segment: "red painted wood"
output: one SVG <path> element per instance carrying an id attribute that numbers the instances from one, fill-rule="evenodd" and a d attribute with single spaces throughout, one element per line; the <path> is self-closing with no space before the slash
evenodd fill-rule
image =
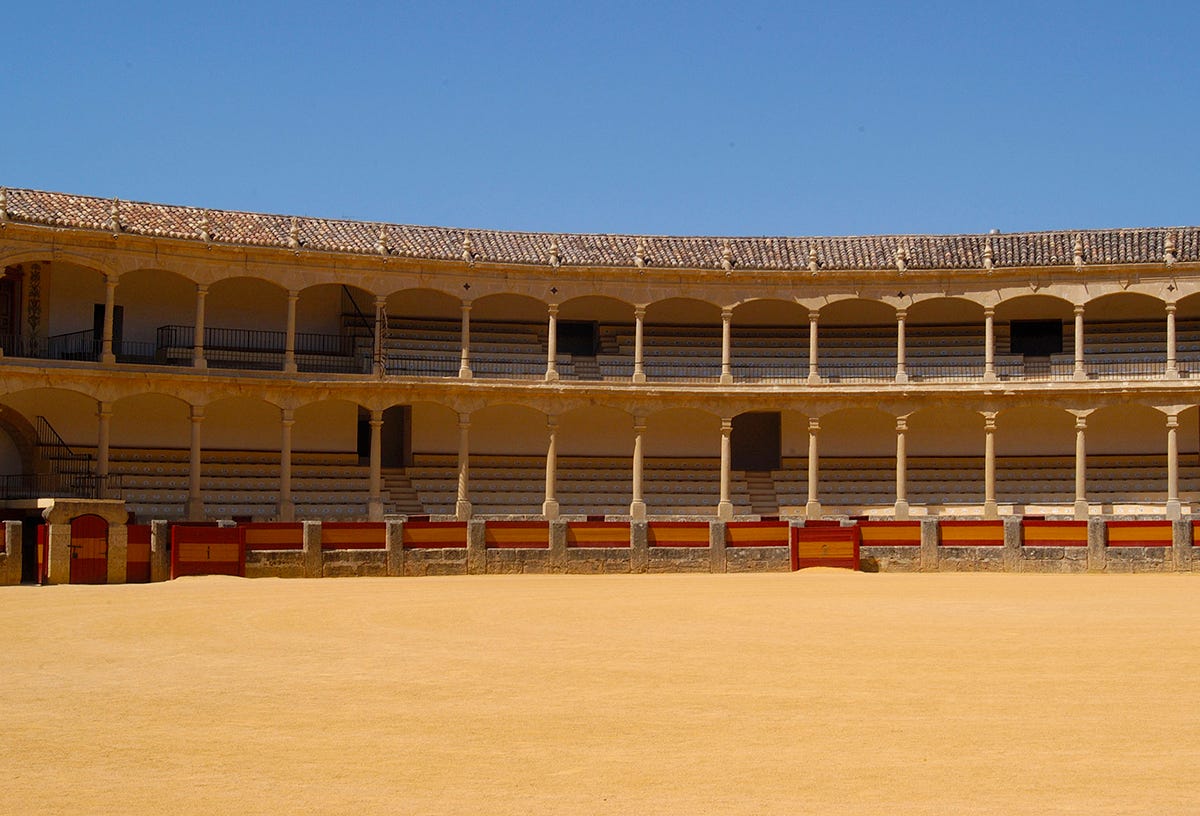
<path id="1" fill-rule="evenodd" d="M 245 551 L 240 530 L 235 527 L 220 527 L 175 525 L 171 531 L 172 553 L 172 578 L 194 575 L 222 575 L 245 576 Z"/>
<path id="2" fill-rule="evenodd" d="M 238 525 L 246 552 L 259 551 L 303 550 L 303 525 L 299 522 L 261 522 Z"/>
<path id="3" fill-rule="evenodd" d="M 726 546 L 731 548 L 750 547 L 787 547 L 790 541 L 789 522 L 783 521 L 750 521 L 748 522 L 728 522 L 726 526 Z"/>
<path id="4" fill-rule="evenodd" d="M 386 549 L 386 522 L 322 522 L 322 550 L 333 550 Z"/>
<path id="5" fill-rule="evenodd" d="M 797 570 L 809 567 L 834 567 L 858 570 L 860 559 L 860 532 L 856 526 L 844 527 L 823 527 L 813 528 L 792 527 L 791 549 L 792 569 Z M 819 547 L 821 552 L 812 553 Z"/>
<path id="6" fill-rule="evenodd" d="M 94 515 L 84 515 L 71 520 L 70 527 L 71 533 L 69 582 L 73 584 L 102 584 L 107 582 L 108 550 L 108 524 L 104 519 Z"/>
<path id="7" fill-rule="evenodd" d="M 37 580 L 39 584 L 43 584 L 47 583 L 48 573 L 48 526 L 44 524 L 40 524 L 37 528 L 37 544 L 36 548 L 37 556 Z"/>
<path id="8" fill-rule="evenodd" d="M 133 524 L 127 526 L 128 541 L 127 556 L 126 583 L 149 583 L 151 576 L 150 559 L 151 547 L 150 526 Z"/>

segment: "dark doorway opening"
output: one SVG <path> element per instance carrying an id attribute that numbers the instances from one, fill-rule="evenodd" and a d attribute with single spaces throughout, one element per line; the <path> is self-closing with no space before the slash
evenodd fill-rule
<path id="1" fill-rule="evenodd" d="M 1063 324 L 1061 320 L 1015 320 L 1010 323 L 1010 353 L 1033 357 L 1045 357 L 1063 352 Z"/>
<path id="2" fill-rule="evenodd" d="M 411 406 L 393 406 L 383 411 L 383 425 L 381 430 L 382 468 L 398 468 L 407 467 L 412 464 L 411 447 Z"/>
<path id="3" fill-rule="evenodd" d="M 356 451 L 361 465 L 369 461 L 371 433 L 370 424 L 370 413 L 366 408 L 359 407 L 358 411 L 357 430 Z"/>
<path id="4" fill-rule="evenodd" d="M 598 349 L 598 323 L 585 321 L 559 321 L 557 325 L 557 349 L 559 353 L 594 357 Z"/>
<path id="5" fill-rule="evenodd" d="M 731 436 L 731 465 L 733 470 L 760 471 L 778 470 L 781 459 L 781 414 L 777 412 L 749 412 L 733 417 Z"/>

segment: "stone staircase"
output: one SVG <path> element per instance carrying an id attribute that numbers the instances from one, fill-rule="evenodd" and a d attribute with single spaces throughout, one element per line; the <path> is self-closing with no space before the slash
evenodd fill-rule
<path id="1" fill-rule="evenodd" d="M 381 474 L 383 479 L 383 487 L 387 497 L 385 504 L 385 511 L 390 514 L 420 515 L 426 513 L 418 495 L 409 478 L 403 469 L 384 469 Z"/>
<path id="2" fill-rule="evenodd" d="M 758 515 L 779 515 L 779 504 L 774 482 L 771 473 L 766 471 L 745 471 L 744 477 L 751 506 L 751 513 Z"/>
<path id="3" fill-rule="evenodd" d="M 575 379 L 582 380 L 602 380 L 603 376 L 601 370 L 595 357 L 582 356 L 576 355 L 573 358 L 573 368 L 575 375 Z"/>

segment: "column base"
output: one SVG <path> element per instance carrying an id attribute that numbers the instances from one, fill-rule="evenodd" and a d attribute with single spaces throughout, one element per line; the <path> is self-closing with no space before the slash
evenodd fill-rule
<path id="1" fill-rule="evenodd" d="M 381 497 L 373 497 L 368 500 L 368 520 L 374 522 L 378 522 L 383 520 L 384 512 L 384 505 Z"/>
<path id="2" fill-rule="evenodd" d="M 807 384 L 812 385 L 821 384 L 823 381 L 820 375 L 816 374 L 810 373 L 806 379 Z"/>
<path id="3" fill-rule="evenodd" d="M 470 519 L 472 514 L 472 506 L 470 502 L 465 500 L 460 500 L 456 502 L 455 509 L 456 518 L 461 521 L 465 521 Z"/>
<path id="4" fill-rule="evenodd" d="M 207 361 L 203 358 L 193 358 L 193 368 L 202 370 L 207 369 Z"/>
<path id="5" fill-rule="evenodd" d="M 469 367 L 464 366 L 460 368 L 458 375 L 459 379 L 469 380 L 473 378 L 473 373 Z"/>
<path id="6" fill-rule="evenodd" d="M 636 384 L 642 384 L 647 381 L 646 376 L 643 372 L 635 372 L 632 376 L 632 382 Z"/>
<path id="7" fill-rule="evenodd" d="M 559 380 L 559 373 L 555 370 L 548 370 L 545 375 L 545 381 L 555 381 Z"/>
<path id="8" fill-rule="evenodd" d="M 1167 519 L 1173 521 L 1181 520 L 1181 502 L 1177 499 L 1171 499 L 1166 502 L 1165 509 L 1165 514 Z"/>
<path id="9" fill-rule="evenodd" d="M 717 511 L 717 517 L 719 520 L 726 521 L 732 520 L 734 513 L 734 509 L 731 501 L 726 500 L 718 502 Z"/>
<path id="10" fill-rule="evenodd" d="M 284 373 L 294 374 L 298 372 L 298 365 L 294 362 L 285 362 L 283 369 Z"/>
<path id="11" fill-rule="evenodd" d="M 907 383 L 909 380 L 907 373 L 902 371 L 898 371 L 895 376 L 895 382 L 900 384 Z"/>
<path id="12" fill-rule="evenodd" d="M 548 520 L 553 520 L 559 518 L 559 502 L 556 500 L 547 500 L 543 502 L 542 509 L 542 515 Z"/>
<path id="13" fill-rule="evenodd" d="M 1083 499 L 1077 499 L 1074 503 L 1074 518 L 1077 520 L 1087 520 L 1089 517 L 1089 505 L 1087 501 Z"/>
<path id="14" fill-rule="evenodd" d="M 185 512 L 188 521 L 201 521 L 205 520 L 205 505 L 202 497 L 189 497 L 185 505 Z"/>
<path id="15" fill-rule="evenodd" d="M 647 511 L 646 505 L 644 501 L 636 500 L 631 502 L 629 510 L 629 513 L 632 520 L 639 521 L 645 520 Z"/>
<path id="16" fill-rule="evenodd" d="M 293 522 L 295 519 L 295 506 L 293 501 L 289 500 L 280 502 L 277 509 L 278 520 L 282 522 Z"/>
<path id="17" fill-rule="evenodd" d="M 806 519 L 820 518 L 822 514 L 822 508 L 820 502 L 814 500 L 812 501 L 808 501 L 805 506 L 805 515 Z"/>
<path id="18" fill-rule="evenodd" d="M 982 381 L 986 383 L 993 383 L 998 381 L 997 375 L 994 370 L 985 370 L 982 376 Z"/>
<path id="19" fill-rule="evenodd" d="M 116 363 L 116 358 L 115 354 L 111 353 L 105 353 L 101 355 L 100 362 L 105 365 L 112 365 Z"/>
<path id="20" fill-rule="evenodd" d="M 983 519 L 994 520 L 999 518 L 997 503 L 993 500 L 985 501 L 983 505 Z"/>
<path id="21" fill-rule="evenodd" d="M 1072 379 L 1076 381 L 1084 381 L 1088 379 L 1086 371 L 1081 369 L 1077 369 L 1073 372 Z"/>
<path id="22" fill-rule="evenodd" d="M 909 505 L 907 501 L 903 500 L 896 500 L 894 507 L 894 518 L 897 520 L 907 520 L 909 517 Z"/>
<path id="23" fill-rule="evenodd" d="M 1180 374 L 1177 367 L 1173 366 L 1169 366 L 1164 373 L 1164 379 L 1175 380 L 1180 379 Z"/>
<path id="24" fill-rule="evenodd" d="M 721 373 L 719 380 L 720 384 L 733 384 L 733 377 L 731 373 Z"/>

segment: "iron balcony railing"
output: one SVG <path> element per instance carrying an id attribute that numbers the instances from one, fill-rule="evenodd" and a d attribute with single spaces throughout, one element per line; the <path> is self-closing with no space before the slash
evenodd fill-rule
<path id="1" fill-rule="evenodd" d="M 0 476 L 0 500 L 29 500 L 45 498 L 118 499 L 123 498 L 123 484 L 121 475 L 98 476 L 87 474 L 54 473 L 50 474 L 25 474 Z"/>

